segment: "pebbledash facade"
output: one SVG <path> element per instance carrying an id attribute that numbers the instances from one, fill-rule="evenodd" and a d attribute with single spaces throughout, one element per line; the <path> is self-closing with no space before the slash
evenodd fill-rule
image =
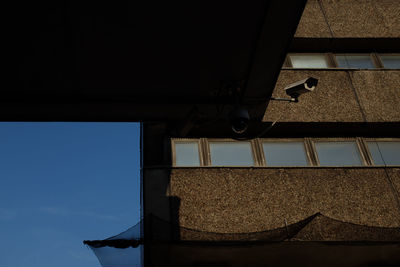
<path id="1" fill-rule="evenodd" d="M 307 77 L 318 78 L 318 85 L 313 92 L 300 96 L 298 103 L 270 101 L 261 125 L 252 138 L 238 138 L 223 132 L 219 133 L 206 123 L 199 123 L 182 134 L 174 130 L 174 125 L 168 122 L 142 123 L 143 162 L 142 166 L 145 251 L 145 264 L 152 266 L 238 266 L 292 265 L 365 266 L 394 265 L 400 261 L 400 5 L 398 0 L 309 0 L 305 9 L 274 90 L 273 97 L 285 97 L 284 86 Z"/>

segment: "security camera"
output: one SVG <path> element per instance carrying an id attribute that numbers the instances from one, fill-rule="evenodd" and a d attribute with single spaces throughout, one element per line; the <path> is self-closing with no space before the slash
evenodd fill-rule
<path id="1" fill-rule="evenodd" d="M 244 133 L 247 129 L 250 118 L 248 111 L 248 110 L 242 107 L 237 107 L 231 112 L 230 117 L 230 121 L 232 128 L 232 129 L 235 133 L 240 134 Z"/>
<path id="2" fill-rule="evenodd" d="M 311 77 L 304 79 L 291 84 L 285 87 L 284 90 L 285 90 L 287 95 L 288 95 L 292 98 L 297 100 L 298 97 L 302 94 L 306 93 L 311 92 L 314 90 L 318 83 L 318 79 Z"/>

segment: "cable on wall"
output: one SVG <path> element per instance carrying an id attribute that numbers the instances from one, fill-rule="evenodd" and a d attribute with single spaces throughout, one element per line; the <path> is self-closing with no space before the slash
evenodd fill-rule
<path id="1" fill-rule="evenodd" d="M 332 30 L 328 20 L 327 17 L 325 10 L 321 1 L 322 0 L 317 0 L 317 1 L 319 5 L 325 21 L 327 25 L 330 32 L 332 38 L 334 38 L 333 30 Z"/>
<path id="2" fill-rule="evenodd" d="M 287 114 L 288 109 L 290 104 L 294 102 L 287 102 L 285 106 L 285 109 L 281 112 L 280 116 L 267 127 L 261 132 L 255 136 L 251 137 L 235 137 L 231 138 L 240 141 L 253 140 L 251 139 L 259 138 L 263 136 L 273 128 L 277 122 L 281 119 L 284 114 Z"/>
<path id="3" fill-rule="evenodd" d="M 361 114 L 364 122 L 367 122 L 367 120 L 365 112 L 363 108 L 363 105 L 361 104 L 361 100 L 360 100 L 355 87 L 353 83 L 353 81 L 349 71 L 346 71 L 350 84 L 352 88 L 358 105 L 359 105 Z"/>
<path id="4" fill-rule="evenodd" d="M 379 145 L 377 141 L 375 139 L 375 144 L 376 144 L 381 158 L 383 162 L 385 167 L 384 169 L 386 176 L 388 182 L 392 192 L 395 198 L 399 212 L 400 212 L 400 198 L 399 200 L 400 193 L 399 193 L 394 185 L 393 181 L 387 171 L 387 164 L 384 158 Z"/>

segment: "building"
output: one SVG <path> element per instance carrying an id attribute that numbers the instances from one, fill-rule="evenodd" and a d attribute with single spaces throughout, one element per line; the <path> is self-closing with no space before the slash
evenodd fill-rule
<path id="1" fill-rule="evenodd" d="M 400 131 L 400 66 L 400 3 L 396 0 L 306 0 L 222 1 L 193 1 L 187 4 L 164 1 L 156 4 L 149 1 L 123 1 L 91 4 L 85 2 L 53 1 L 51 5 L 44 3 L 10 4 L 7 18 L 12 24 L 4 37 L 10 59 L 5 64 L 12 73 L 4 77 L 4 85 L 0 90 L 0 121 L 142 121 L 142 159 L 144 258 L 145 266 L 223 266 L 308 265 L 378 266 L 394 264 L 399 261 L 400 191 L 399 141 Z M 285 86 L 310 76 L 320 79 L 315 91 L 301 96 L 298 103 L 272 101 L 270 97 L 283 98 Z M 233 134 L 229 115 L 239 107 L 248 109 L 250 118 L 248 130 L 241 135 Z M 137 246 L 138 242 L 128 242 L 128 246 Z"/>
<path id="2" fill-rule="evenodd" d="M 111 2 L 65 1 L 17 3 L 9 3 L 5 17 L 8 23 L 3 33 L 6 56 L 2 63 L 10 73 L 5 73 L 0 91 L 0 121 L 144 121 L 144 169 L 145 191 L 149 189 L 150 181 L 156 182 L 153 201 L 144 201 L 144 212 L 146 216 L 154 213 L 170 225 L 172 216 L 164 216 L 172 211 L 166 203 L 173 202 L 173 197 L 158 195 L 158 190 L 162 190 L 162 179 L 169 176 L 160 176 L 160 185 L 155 179 L 148 179 L 148 175 L 157 175 L 157 172 L 166 173 L 171 169 L 171 157 L 169 146 L 171 136 L 184 136 L 192 132 L 193 121 L 213 122 L 212 128 L 221 134 L 230 127 L 224 118 L 232 107 L 241 104 L 249 109 L 253 125 L 259 125 L 297 25 L 305 5 L 306 0 L 290 1 L 273 0 L 253 1 L 234 1 L 223 0 L 214 2 L 192 1 L 185 3 L 173 1 L 119 1 Z M 164 234 L 171 241 L 171 234 L 178 237 L 177 232 L 168 227 L 169 231 Z M 223 112 L 216 113 L 216 106 L 224 106 Z M 151 209 L 152 204 L 160 205 L 157 212 Z M 150 249 L 145 249 L 147 255 L 151 256 Z M 151 233 L 146 225 L 145 231 Z"/>
<path id="3" fill-rule="evenodd" d="M 284 86 L 307 77 L 315 77 L 320 81 L 313 92 L 301 96 L 298 103 L 269 101 L 262 122 L 251 121 L 246 135 L 238 136 L 233 133 L 226 118 L 233 107 L 215 104 L 215 120 L 202 119 L 195 109 L 184 122 L 143 122 L 143 206 L 145 243 L 145 264 L 152 266 L 291 266 L 295 264 L 302 266 L 394 266 L 400 262 L 400 50 L 400 2 L 392 0 L 308 0 L 304 11 L 272 95 L 275 99 L 285 97 Z M 236 84 L 222 85 L 218 93 L 228 98 L 235 92 Z"/>

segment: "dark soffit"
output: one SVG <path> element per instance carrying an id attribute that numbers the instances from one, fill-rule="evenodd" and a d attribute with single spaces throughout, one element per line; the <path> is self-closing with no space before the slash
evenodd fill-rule
<path id="1" fill-rule="evenodd" d="M 123 1 L 89 4 L 85 1 L 57 1 L 38 3 L 32 3 L 8 8 L 8 29 L 4 39 L 7 46 L 6 52 L 9 60 L 5 63 L 10 73 L 5 75 L 0 91 L 0 121 L 121 121 L 180 120 L 195 106 L 212 118 L 216 103 L 231 102 L 225 95 L 218 95 L 224 82 L 241 81 L 240 101 L 250 107 L 252 117 L 257 120 L 262 119 L 285 55 L 302 13 L 306 0 L 298 1 L 267 0 L 261 1 L 226 1 L 191 1 L 181 2 Z"/>

